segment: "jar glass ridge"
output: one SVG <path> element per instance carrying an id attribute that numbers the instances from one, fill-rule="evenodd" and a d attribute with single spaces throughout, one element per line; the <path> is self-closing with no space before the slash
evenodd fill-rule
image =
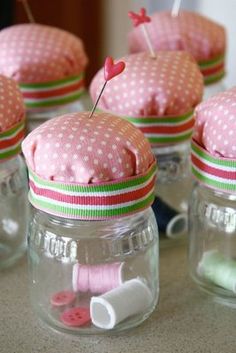
<path id="1" fill-rule="evenodd" d="M 0 267 L 7 267 L 13 264 L 24 252 L 26 248 L 26 241 L 28 217 L 28 202 L 27 197 L 28 191 L 26 167 L 21 156 L 17 156 L 15 157 L 0 163 Z"/>

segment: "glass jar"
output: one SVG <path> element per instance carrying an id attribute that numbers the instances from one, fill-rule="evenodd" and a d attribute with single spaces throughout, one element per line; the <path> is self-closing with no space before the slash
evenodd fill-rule
<path id="1" fill-rule="evenodd" d="M 29 257 L 31 298 L 34 309 L 41 320 L 52 328 L 65 333 L 77 334 L 84 333 L 100 333 L 123 330 L 136 326 L 148 317 L 154 309 L 159 295 L 158 232 L 155 219 L 151 208 L 131 216 L 107 221 L 84 221 L 68 219 L 53 216 L 33 208 L 29 237 Z"/>
<path id="2" fill-rule="evenodd" d="M 42 110 L 28 111 L 27 114 L 27 131 L 30 132 L 46 121 L 54 117 L 66 114 L 66 113 L 70 113 L 84 111 L 91 110 L 92 106 L 92 105 L 88 92 L 84 92 L 80 99 L 73 102 L 69 104 L 65 104 L 57 107 L 41 109 Z"/>
<path id="3" fill-rule="evenodd" d="M 204 91 L 203 100 L 206 100 L 211 97 L 217 94 L 226 90 L 226 85 L 224 79 L 221 79 L 221 80 L 214 83 L 210 84 L 204 86 Z"/>
<path id="4" fill-rule="evenodd" d="M 0 163 L 0 268 L 7 267 L 13 264 L 24 252 L 26 248 L 26 240 L 28 217 L 28 199 L 27 201 L 28 188 L 26 168 L 23 160 L 21 156 L 17 156 L 13 158 Z"/>
<path id="5" fill-rule="evenodd" d="M 196 183 L 192 191 L 189 213 L 189 220 L 190 224 L 189 237 L 190 242 L 189 249 L 189 258 L 190 272 L 191 276 L 201 289 L 205 291 L 209 294 L 217 301 L 230 306 L 236 307 L 236 195 L 232 195 L 224 192 L 217 191 Z"/>
<path id="6" fill-rule="evenodd" d="M 190 171 L 190 143 L 188 141 L 183 143 L 171 146 L 156 148 L 153 151 L 157 159 L 158 163 L 157 181 L 156 185 L 155 194 L 158 198 L 153 205 L 154 210 L 157 220 L 159 231 L 164 233 L 168 238 L 177 239 L 183 239 L 187 231 L 187 217 L 188 201 L 192 187 L 192 181 Z"/>

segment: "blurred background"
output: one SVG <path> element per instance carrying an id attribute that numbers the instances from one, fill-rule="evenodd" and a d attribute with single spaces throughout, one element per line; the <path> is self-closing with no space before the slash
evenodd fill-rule
<path id="1" fill-rule="evenodd" d="M 37 22 L 59 27 L 69 31 L 77 35 L 83 39 L 90 61 L 87 77 L 89 81 L 96 71 L 101 67 L 105 56 L 111 55 L 117 58 L 127 53 L 126 40 L 127 33 L 131 27 L 131 23 L 127 15 L 128 10 L 138 11 L 142 5 L 146 7 L 149 13 L 159 10 L 168 9 L 172 8 L 173 0 L 65 0 L 28 0 Z M 236 0 L 182 0 L 182 8 L 195 10 L 223 24 L 227 27 L 228 35 L 228 46 L 227 69 L 226 85 L 229 87 L 236 84 L 236 72 L 235 68 L 236 56 L 236 25 L 235 21 L 236 5 Z M 16 23 L 28 22 L 20 1 L 14 0 L 0 0 L 0 28 Z"/>

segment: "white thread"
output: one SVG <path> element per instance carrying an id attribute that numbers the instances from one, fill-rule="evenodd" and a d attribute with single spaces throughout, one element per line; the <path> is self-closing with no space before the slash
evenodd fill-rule
<path id="1" fill-rule="evenodd" d="M 142 312 L 150 306 L 152 299 L 152 295 L 150 290 L 146 284 L 139 278 L 135 278 L 125 282 L 120 286 L 112 290 L 101 296 L 92 297 L 90 304 L 90 314 L 92 321 L 94 325 L 100 328 L 107 329 L 112 329 L 119 323 L 127 318 L 131 316 Z"/>
<path id="2" fill-rule="evenodd" d="M 187 231 L 187 227 L 188 221 L 187 214 L 183 213 L 181 213 L 172 218 L 168 224 L 166 229 L 166 233 L 167 237 L 174 239 L 177 238 L 182 235 Z"/>

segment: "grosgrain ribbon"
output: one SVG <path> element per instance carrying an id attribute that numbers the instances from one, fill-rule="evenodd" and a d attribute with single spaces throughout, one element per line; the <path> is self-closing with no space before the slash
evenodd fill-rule
<path id="1" fill-rule="evenodd" d="M 156 116 L 147 117 L 136 117 L 124 116 L 124 118 L 133 124 L 143 132 L 145 136 L 149 141 L 152 147 L 175 144 L 183 142 L 190 139 L 192 134 L 194 123 L 193 110 L 183 115 L 177 116 L 155 117 Z"/>
<path id="2" fill-rule="evenodd" d="M 236 159 L 229 159 L 221 157 L 217 157 L 213 156 L 202 147 L 195 141 L 193 139 L 191 146 L 191 152 L 192 172 L 194 176 L 199 182 L 204 184 L 211 188 L 222 191 L 230 193 L 236 193 Z"/>
<path id="3" fill-rule="evenodd" d="M 36 83 L 28 84 L 20 83 L 20 88 L 23 95 L 25 104 L 28 109 L 35 109 L 53 107 L 55 106 L 67 104 L 79 99 L 84 91 L 84 72 L 79 75 L 70 77 L 60 80 L 42 83 Z"/>
<path id="4" fill-rule="evenodd" d="M 198 62 L 199 67 L 204 77 L 204 81 L 205 85 L 214 83 L 220 80 L 224 77 L 225 73 L 225 54 L 221 54 L 211 60 L 203 61 Z"/>
<path id="5" fill-rule="evenodd" d="M 25 121 L 26 120 L 24 120 L 9 129 L 3 132 L 0 132 L 0 160 L 2 160 L 10 158 L 20 153 L 21 151 L 21 143 L 24 137 Z"/>
<path id="6" fill-rule="evenodd" d="M 156 163 L 154 162 L 146 173 L 120 181 L 121 180 L 97 184 L 71 184 L 55 182 L 42 179 L 30 170 L 29 171 L 30 185 L 29 200 L 34 207 L 42 210 L 50 214 L 76 219 L 95 220 L 99 220 L 124 216 L 140 211 L 150 206 L 154 199 L 154 190 L 156 170 Z"/>

